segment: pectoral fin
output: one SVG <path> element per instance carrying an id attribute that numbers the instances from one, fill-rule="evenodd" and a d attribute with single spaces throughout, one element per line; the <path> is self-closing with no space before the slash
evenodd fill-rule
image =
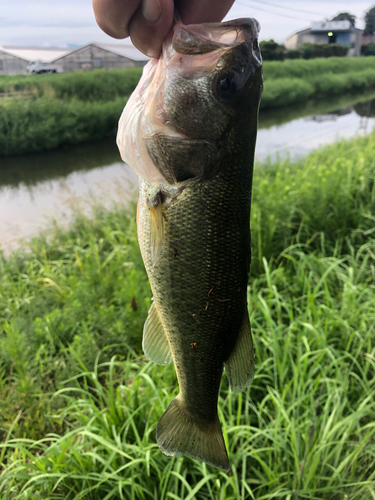
<path id="1" fill-rule="evenodd" d="M 164 222 L 163 217 L 162 206 L 160 202 L 152 206 L 149 202 L 148 205 L 150 217 L 150 243 L 151 263 L 154 267 L 160 255 L 162 249 L 164 237 Z"/>
<path id="2" fill-rule="evenodd" d="M 226 372 L 232 391 L 236 393 L 244 391 L 254 378 L 254 361 L 253 346 L 250 323 L 248 312 L 247 308 L 246 308 L 240 330 L 233 350 L 226 362 L 224 364 Z"/>
<path id="3" fill-rule="evenodd" d="M 165 365 L 171 362 L 172 356 L 167 338 L 158 313 L 154 303 L 153 303 L 149 311 L 147 319 L 144 326 L 142 348 L 147 358 L 157 364 Z"/>

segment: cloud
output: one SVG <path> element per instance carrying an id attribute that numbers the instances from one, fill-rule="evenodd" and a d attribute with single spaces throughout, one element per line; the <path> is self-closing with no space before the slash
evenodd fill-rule
<path id="1" fill-rule="evenodd" d="M 0 45 L 31 45 L 36 46 L 45 44 L 56 45 L 78 44 L 82 45 L 93 41 L 108 42 L 113 40 L 103 33 L 96 24 L 90 0 L 31 0 L 1 0 L 0 31 Z M 262 27 L 260 35 L 261 39 L 273 38 L 279 42 L 283 41 L 293 32 L 310 26 L 311 22 L 331 18 L 340 11 L 348 11 L 361 18 L 371 6 L 371 2 L 354 2 L 350 0 L 316 0 L 312 2 L 293 0 L 282 1 L 278 0 L 263 0 L 267 3 L 252 0 L 237 0 L 226 19 L 242 17 L 255 17 L 260 23 Z M 316 15 L 299 12 L 301 10 L 316 12 Z M 357 25 L 361 27 L 362 20 L 358 19 Z"/>

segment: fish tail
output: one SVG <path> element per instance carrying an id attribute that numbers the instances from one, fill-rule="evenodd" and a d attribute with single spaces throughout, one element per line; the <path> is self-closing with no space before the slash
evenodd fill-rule
<path id="1" fill-rule="evenodd" d="M 156 438 L 159 446 L 163 453 L 169 456 L 185 456 L 202 461 L 212 466 L 216 467 L 225 471 L 229 471 L 229 460 L 223 437 L 220 423 L 217 416 L 215 421 L 208 424 L 201 425 L 193 418 L 185 408 L 179 396 L 177 396 L 171 403 L 161 418 L 157 426 L 156 433 Z"/>

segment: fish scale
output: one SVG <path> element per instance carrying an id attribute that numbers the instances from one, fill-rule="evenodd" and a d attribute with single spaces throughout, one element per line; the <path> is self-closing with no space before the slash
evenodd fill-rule
<path id="1" fill-rule="evenodd" d="M 151 61 L 121 117 L 118 142 L 122 156 L 141 177 L 138 211 L 138 235 L 142 256 L 151 285 L 153 300 L 145 325 L 142 344 L 146 356 L 158 364 L 168 364 L 173 358 L 180 391 L 160 419 L 156 431 L 156 439 L 162 451 L 168 455 L 192 457 L 224 470 L 229 470 L 229 461 L 217 412 L 218 395 L 224 366 L 232 391 L 244 391 L 253 378 L 253 347 L 247 305 L 247 289 L 250 261 L 250 210 L 253 164 L 259 102 L 262 86 L 261 61 L 257 39 L 259 25 L 253 19 L 240 19 L 226 23 L 184 26 L 179 22 L 163 47 L 163 57 L 158 61 Z M 135 155 L 130 148 L 136 139 Z"/>
<path id="2" fill-rule="evenodd" d="M 163 209 L 165 216 L 165 237 L 161 253 L 156 264 L 152 267 L 149 243 L 150 224 L 147 201 L 147 183 L 142 184 L 140 198 L 139 240 L 142 255 L 153 292 L 154 302 L 160 312 L 163 325 L 169 340 L 178 378 L 181 395 L 189 412 L 211 421 L 217 414 L 217 401 L 224 361 L 233 347 L 246 306 L 249 252 L 250 248 L 245 246 L 244 236 L 249 229 L 249 200 L 251 193 L 250 176 L 240 174 L 237 170 L 249 169 L 248 163 L 235 167 L 229 161 L 222 173 L 209 182 L 199 183 L 184 190 L 183 194 Z M 178 251 L 178 256 L 174 256 L 173 248 Z M 238 182 L 239 177 L 248 181 Z M 197 347 L 190 347 L 196 341 Z M 213 288 L 209 297 L 208 292 Z"/>

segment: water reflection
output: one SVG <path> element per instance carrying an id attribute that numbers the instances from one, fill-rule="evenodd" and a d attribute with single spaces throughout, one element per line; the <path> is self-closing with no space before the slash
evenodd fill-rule
<path id="1" fill-rule="evenodd" d="M 354 109 L 357 114 L 362 117 L 375 117 L 375 99 L 372 100 L 363 102 L 359 102 L 353 106 Z"/>
<path id="2" fill-rule="evenodd" d="M 41 182 L 53 179 L 63 178 L 74 172 L 82 172 L 91 170 L 96 168 L 110 165 L 121 162 L 120 156 L 115 141 L 107 139 L 93 143 L 64 149 L 60 149 L 42 153 L 0 158 L 0 186 L 17 186 L 22 183 L 30 186 L 34 186 Z"/>
<path id="3" fill-rule="evenodd" d="M 114 202 L 123 203 L 135 198 L 139 180 L 129 167 L 121 161 L 115 141 L 107 141 L 72 148 L 39 154 L 7 158 L 2 158 L 0 165 L 0 247 L 6 250 L 18 244 L 20 238 L 32 236 L 47 227 L 52 219 L 61 225 L 68 223 L 74 211 L 78 209 L 85 212 L 89 212 L 93 202 L 109 206 Z"/>
<path id="4" fill-rule="evenodd" d="M 328 102 L 320 102 L 314 109 L 314 113 L 303 114 L 304 110 L 292 110 L 284 116 L 277 115 L 277 124 L 272 124 L 268 116 L 264 121 L 264 114 L 260 118 L 261 126 L 258 134 L 256 152 L 256 157 L 261 160 L 267 157 L 275 158 L 284 155 L 294 157 L 306 154 L 313 149 L 333 142 L 342 138 L 350 138 L 357 134 L 369 133 L 375 125 L 375 119 L 369 117 L 365 119 L 356 111 L 358 106 L 362 109 L 373 109 L 374 93 L 371 100 L 364 95 L 356 101 L 349 103 L 347 98 Z M 312 103 L 306 106 L 305 111 L 311 110 Z M 291 115 L 295 118 L 288 122 Z"/>
<path id="5" fill-rule="evenodd" d="M 341 109 L 349 109 L 352 111 L 355 106 L 371 102 L 375 97 L 374 91 L 358 94 L 353 94 L 349 96 L 337 97 L 333 97 L 329 100 L 310 100 L 303 104 L 290 108 L 284 108 L 262 111 L 260 115 L 259 124 L 259 129 L 268 128 L 273 126 L 282 125 L 301 118 L 320 114 L 339 113 Z"/>
<path id="6" fill-rule="evenodd" d="M 31 236 L 47 226 L 47 220 L 52 217 L 60 223 L 68 222 L 73 210 L 79 207 L 83 210 L 91 204 L 84 203 L 88 198 L 108 206 L 114 201 L 123 203 L 135 198 L 137 189 L 138 181 L 134 173 L 121 160 L 114 140 L 106 140 L 67 149 L 0 159 L 0 247 L 8 249 L 16 245 L 20 237 Z M 350 137 L 359 132 L 368 132 L 375 124 L 375 94 L 356 97 L 336 99 L 326 102 L 309 102 L 302 107 L 261 112 L 256 151 L 257 160 L 282 154 L 287 154 L 291 156 L 305 154 L 321 144 L 326 144 L 342 137 Z"/>

